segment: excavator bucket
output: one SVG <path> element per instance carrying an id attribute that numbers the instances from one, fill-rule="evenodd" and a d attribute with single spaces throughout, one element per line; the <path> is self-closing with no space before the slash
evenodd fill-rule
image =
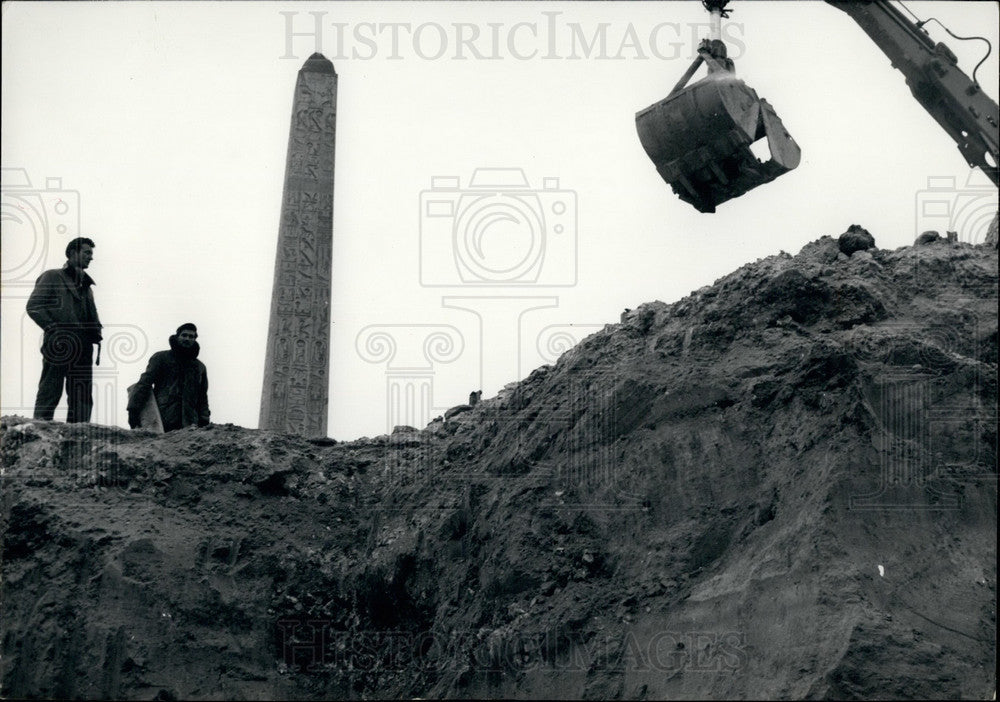
<path id="1" fill-rule="evenodd" d="M 685 88 L 677 89 L 666 98 L 636 114 L 636 126 L 641 144 L 663 178 L 680 198 L 702 212 L 714 212 L 717 206 L 798 167 L 801 151 L 771 106 L 742 81 L 727 71 L 717 71 Z M 771 158 L 763 163 L 749 148 L 752 143 L 765 138 Z"/>

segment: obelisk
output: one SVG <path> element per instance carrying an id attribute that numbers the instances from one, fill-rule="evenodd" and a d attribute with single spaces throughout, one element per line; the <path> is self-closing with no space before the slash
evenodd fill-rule
<path id="1" fill-rule="evenodd" d="M 319 53 L 314 53 L 299 71 L 294 94 L 271 303 L 259 428 L 322 438 L 327 434 L 333 203 L 337 92 L 338 78 L 332 63 Z"/>

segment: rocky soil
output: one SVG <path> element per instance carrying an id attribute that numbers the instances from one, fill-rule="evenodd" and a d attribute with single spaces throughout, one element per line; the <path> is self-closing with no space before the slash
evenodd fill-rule
<path id="1" fill-rule="evenodd" d="M 2 428 L 2 694 L 7 697 L 147 699 L 447 697 L 682 698 L 988 698 L 995 692 L 997 472 L 997 249 L 941 242 L 889 251 L 871 249 L 845 254 L 826 236 L 792 256 L 783 253 L 750 264 L 673 304 L 646 303 L 500 394 L 420 430 L 401 427 L 390 435 L 337 444 L 225 425 L 161 435 L 5 417 Z"/>

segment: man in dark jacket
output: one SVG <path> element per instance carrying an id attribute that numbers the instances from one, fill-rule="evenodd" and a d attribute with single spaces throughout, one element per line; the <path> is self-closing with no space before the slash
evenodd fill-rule
<path id="1" fill-rule="evenodd" d="M 139 427 L 141 412 L 152 391 L 161 417 L 164 431 L 176 430 L 190 425 L 209 426 L 210 414 L 207 395 L 208 384 L 206 366 L 197 359 L 200 349 L 196 340 L 198 336 L 196 326 L 190 322 L 179 326 L 176 333 L 169 338 L 170 350 L 157 352 L 151 357 L 146 370 L 141 376 L 130 397 L 128 404 L 129 425 L 133 428 Z"/>
<path id="2" fill-rule="evenodd" d="M 93 406 L 92 376 L 93 372 L 93 345 L 101 342 L 101 328 L 92 291 L 94 281 L 85 271 L 93 258 L 94 242 L 88 238 L 79 237 L 69 242 L 65 251 L 68 260 L 63 268 L 45 271 L 37 280 L 26 306 L 26 310 L 31 319 L 44 330 L 42 349 L 43 365 L 34 411 L 34 419 L 51 420 L 61 397 L 65 383 L 68 406 L 67 422 L 89 422 Z"/>

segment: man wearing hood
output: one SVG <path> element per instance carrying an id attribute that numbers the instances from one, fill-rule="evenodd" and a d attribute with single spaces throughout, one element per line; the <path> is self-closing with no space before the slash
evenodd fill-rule
<path id="1" fill-rule="evenodd" d="M 90 238 L 78 237 L 69 242 L 65 250 L 67 261 L 63 268 L 46 271 L 38 278 L 26 305 L 26 310 L 31 319 L 44 330 L 42 348 L 43 366 L 33 415 L 35 419 L 52 420 L 65 385 L 68 406 L 67 423 L 90 422 L 93 405 L 93 345 L 98 343 L 98 364 L 100 356 L 101 328 L 92 292 L 93 280 L 85 271 L 92 261 L 95 244 Z"/>
<path id="2" fill-rule="evenodd" d="M 206 366 L 197 359 L 199 352 L 197 328 L 193 323 L 186 323 L 178 327 L 176 334 L 169 338 L 170 349 L 154 353 L 130 396 L 128 404 L 129 426 L 136 429 L 140 424 L 140 414 L 151 393 L 155 399 L 162 421 L 164 431 L 171 431 L 195 424 L 200 427 L 209 426 L 210 414 L 207 396 L 208 384 Z"/>

